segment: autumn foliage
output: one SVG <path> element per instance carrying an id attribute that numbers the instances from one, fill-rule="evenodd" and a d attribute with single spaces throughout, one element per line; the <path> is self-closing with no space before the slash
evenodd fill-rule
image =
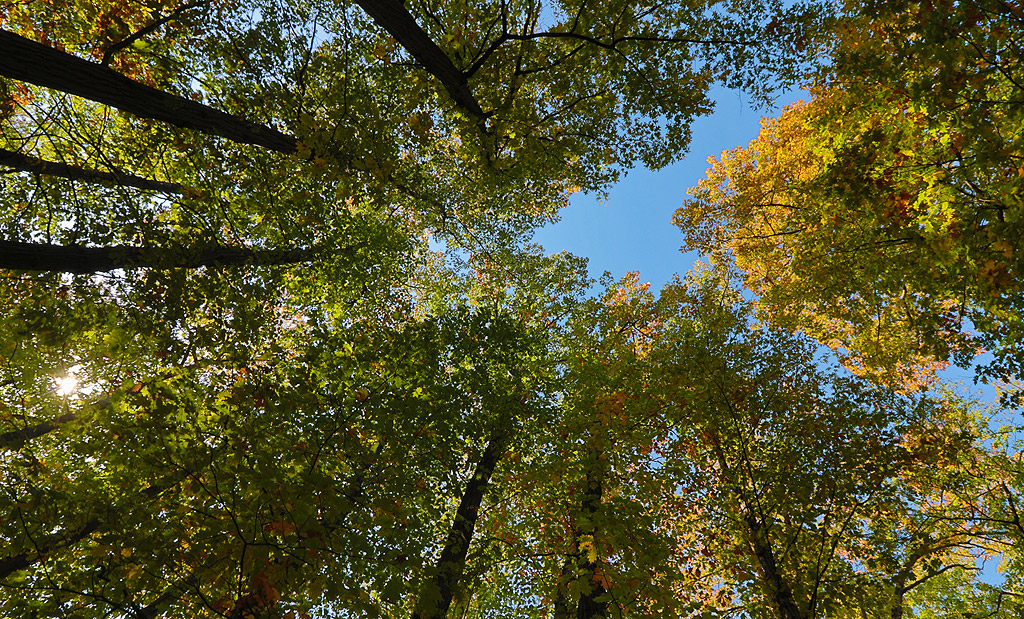
<path id="1" fill-rule="evenodd" d="M 1024 510 L 1017 412 L 942 384 L 938 370 L 987 348 L 1011 401 L 1020 379 L 1022 114 L 1021 7 L 1011 0 L 802 3 L 701 1 L 676 3 L 423 0 L 25 1 L 0 5 L 0 609 L 3 617 L 306 619 L 325 617 L 601 619 L 788 619 L 1013 618 L 1024 610 Z M 579 190 L 602 192 L 632 165 L 663 166 L 686 153 L 692 119 L 709 111 L 712 84 L 743 88 L 759 101 L 803 79 L 809 98 L 764 121 L 758 139 L 718 157 L 674 220 L 704 261 L 657 292 L 635 272 L 591 281 L 583 257 L 545 252 L 526 240 Z M 1001 581 L 978 566 L 998 559 Z"/>

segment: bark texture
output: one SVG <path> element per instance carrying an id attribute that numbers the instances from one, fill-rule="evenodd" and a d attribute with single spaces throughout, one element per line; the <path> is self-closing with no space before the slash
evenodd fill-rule
<path id="1" fill-rule="evenodd" d="M 444 546 L 437 563 L 434 576 L 425 584 L 416 608 L 412 619 L 443 619 L 452 603 L 455 590 L 463 574 L 467 555 L 484 494 L 492 474 L 504 451 L 507 437 L 506 432 L 498 431 L 490 437 L 482 455 L 465 489 Z"/>
<path id="2" fill-rule="evenodd" d="M 577 540 L 588 539 L 592 548 L 581 548 L 577 572 L 588 581 L 580 597 L 577 608 L 577 619 L 595 619 L 607 617 L 607 602 L 597 599 L 605 594 L 606 590 L 598 577 L 599 563 L 596 550 L 598 528 L 594 521 L 600 510 L 603 494 L 604 467 L 601 459 L 602 451 L 594 449 L 591 454 L 591 461 L 588 467 L 581 507 L 580 524 L 577 531 Z"/>
<path id="3" fill-rule="evenodd" d="M 190 248 L 167 248 L 124 246 L 94 247 L 53 245 L 49 244 L 0 241 L 0 269 L 71 273 L 78 274 L 99 273 L 119 269 L 148 268 L 195 268 L 207 266 L 279 265 L 313 261 L 320 251 L 309 249 L 277 250 L 257 250 L 221 246 Z"/>
<path id="4" fill-rule="evenodd" d="M 0 75 L 13 79 L 61 91 L 114 107 L 137 116 L 162 121 L 173 125 L 223 137 L 235 142 L 257 145 L 284 153 L 295 153 L 297 143 L 294 137 L 267 126 L 253 123 L 205 105 L 151 87 L 128 78 L 111 69 L 4 30 L 0 30 Z"/>
<path id="5" fill-rule="evenodd" d="M 791 588 L 780 573 L 770 544 L 767 540 L 760 522 L 754 515 L 748 513 L 745 519 L 749 530 L 754 551 L 761 569 L 762 578 L 770 596 L 778 611 L 780 619 L 805 619 L 795 603 Z"/>
<path id="6" fill-rule="evenodd" d="M 470 89 L 465 74 L 456 67 L 445 53 L 419 25 L 400 0 L 356 0 L 356 2 L 377 24 L 383 28 L 403 46 L 415 60 L 440 81 L 454 102 L 478 120 L 486 119 L 486 115 Z"/>
<path id="7" fill-rule="evenodd" d="M 0 166 L 6 166 L 16 170 L 37 174 L 54 176 L 78 181 L 93 182 L 105 182 L 145 190 L 176 194 L 182 193 L 183 188 L 180 184 L 149 179 L 118 170 L 102 171 L 74 166 L 57 162 L 48 161 L 22 154 L 18 152 L 0 149 Z"/>

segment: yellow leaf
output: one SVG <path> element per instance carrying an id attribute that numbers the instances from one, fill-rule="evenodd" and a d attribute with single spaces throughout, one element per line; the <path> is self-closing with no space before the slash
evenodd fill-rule
<path id="1" fill-rule="evenodd" d="M 582 553 L 584 550 L 587 554 L 587 562 L 591 563 L 595 563 L 598 557 L 593 536 L 589 535 L 585 535 L 580 537 L 579 547 Z"/>

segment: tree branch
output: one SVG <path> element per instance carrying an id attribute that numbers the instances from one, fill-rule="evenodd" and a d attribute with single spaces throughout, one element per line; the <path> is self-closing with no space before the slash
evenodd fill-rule
<path id="1" fill-rule="evenodd" d="M 126 48 L 135 42 L 148 34 L 152 33 L 167 23 L 175 19 L 187 11 L 209 3 L 210 0 L 198 0 L 192 3 L 183 5 L 174 10 L 170 13 L 158 19 L 124 39 L 112 44 L 104 50 L 104 54 L 100 64 L 104 66 L 109 65 L 113 58 L 114 54 Z"/>
<path id="2" fill-rule="evenodd" d="M 67 413 L 54 419 L 36 424 L 32 426 L 19 429 L 0 434 L 0 449 L 12 450 L 17 448 L 26 441 L 45 435 L 53 431 L 59 427 L 78 418 L 77 413 Z M 106 405 L 109 405 L 109 399 L 106 399 Z"/>
<path id="3" fill-rule="evenodd" d="M 60 548 L 74 544 L 83 539 L 99 528 L 101 521 L 97 518 L 92 518 L 76 531 L 69 533 L 62 533 L 51 536 L 36 545 L 36 552 L 24 551 L 0 560 L 0 580 L 4 579 L 16 572 L 28 568 L 46 554 Z"/>
<path id="4" fill-rule="evenodd" d="M 179 194 L 183 193 L 183 187 L 178 183 L 159 181 L 141 177 L 119 170 L 103 171 L 79 167 L 57 162 L 49 161 L 26 155 L 19 152 L 0 149 L 0 165 L 8 166 L 16 170 L 33 173 L 89 182 L 107 182 L 139 189 L 166 193 Z"/>
<path id="5" fill-rule="evenodd" d="M 30 567 L 46 555 L 56 550 L 76 544 L 94 532 L 100 529 L 101 525 L 110 523 L 98 517 L 92 517 L 85 522 L 76 531 L 55 533 L 38 542 L 33 542 L 34 550 L 28 550 L 0 559 L 0 581 L 16 572 Z M 180 473 L 169 477 L 160 484 L 154 484 L 142 490 L 138 496 L 147 499 L 153 499 L 186 477 Z"/>

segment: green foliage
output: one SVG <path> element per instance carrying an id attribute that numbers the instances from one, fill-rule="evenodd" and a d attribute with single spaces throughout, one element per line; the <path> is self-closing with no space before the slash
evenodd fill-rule
<path id="1" fill-rule="evenodd" d="M 836 338 L 872 365 L 913 367 L 974 344 L 947 325 L 922 332 L 937 315 L 977 310 L 975 324 L 1009 348 L 1014 323 L 1013 182 L 998 153 L 1015 162 L 1017 107 L 994 100 L 972 108 L 983 91 L 1014 98 L 1017 66 L 1003 59 L 1015 44 L 985 7 L 915 5 L 883 12 L 881 33 L 852 5 L 833 22 L 829 7 L 755 2 L 378 2 L 396 12 L 390 19 L 335 0 L 29 2 L 0 7 L 4 29 L 110 66 L 135 80 L 294 137 L 294 153 L 262 149 L 5 78 L 0 89 L 0 148 L 28 155 L 43 167 L 0 174 L 2 239 L 60 247 L 309 249 L 316 255 L 305 263 L 134 269 L 75 275 L 5 271 L 0 276 L 0 616 L 289 618 L 319 616 L 406 617 L 451 605 L 451 617 L 895 617 L 897 613 L 1011 613 L 1020 587 L 1020 448 L 987 427 L 988 416 L 951 392 L 910 395 L 849 374 L 805 337 L 779 328 L 800 326 L 813 336 L 883 314 L 898 327 L 871 351 L 851 326 Z M 661 166 L 684 154 L 692 118 L 710 110 L 705 91 L 714 81 L 747 88 L 759 99 L 801 76 L 805 55 L 832 54 L 814 103 L 792 109 L 753 147 L 724 162 L 696 196 L 704 211 L 686 219 L 714 254 L 726 239 L 756 283 L 760 316 L 720 259 L 655 294 L 633 273 L 591 295 L 585 259 L 521 244 L 522 235 L 554 217 L 574 190 L 601 191 L 632 165 Z M 903 270 L 866 266 L 844 280 L 873 291 L 838 302 L 812 276 L 839 252 L 811 233 L 818 229 L 840 243 L 883 243 L 893 234 L 917 233 L 909 270 L 923 282 L 901 297 L 910 320 L 891 308 Z M 158 189 L 45 173 L 51 163 L 166 182 Z M 804 247 L 733 237 L 782 220 L 803 227 Z M 904 80 L 903 90 L 855 96 L 839 77 L 877 65 L 878 84 Z M 945 57 L 970 68 L 960 91 L 930 88 L 933 65 Z M 1008 575 L 1000 588 L 977 581 L 974 560 L 1000 553 Z M 938 277 L 923 263 L 955 223 L 963 231 Z M 839 197 L 873 209 L 865 221 L 821 219 Z M 977 54 L 949 52 L 945 33 L 966 23 Z M 816 35 L 823 26 L 839 43 L 828 49 Z M 888 47 L 896 44 L 915 64 L 901 64 Z"/>
<path id="2" fill-rule="evenodd" d="M 1013 58 L 1023 22 L 1013 3 L 979 1 L 958 3 L 906 2 L 888 3 L 850 2 L 823 42 L 832 60 L 819 71 L 810 102 L 790 106 L 778 120 L 765 121 L 761 136 L 747 147 L 724 154 L 676 217 L 691 246 L 709 249 L 726 242 L 747 274 L 747 283 L 761 294 L 763 311 L 781 324 L 803 329 L 827 345 L 851 351 L 851 365 L 869 373 L 885 368 L 903 382 L 911 369 L 951 360 L 965 365 L 982 346 L 993 351 L 997 360 L 982 375 L 994 378 L 1017 376 L 1020 303 L 1018 268 L 1021 142 L 1021 75 Z"/>

